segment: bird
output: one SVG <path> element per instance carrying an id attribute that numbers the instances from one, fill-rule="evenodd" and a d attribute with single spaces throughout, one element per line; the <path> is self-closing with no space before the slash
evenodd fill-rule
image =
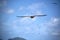
<path id="1" fill-rule="evenodd" d="M 48 16 L 46 15 L 33 15 L 29 16 L 16 16 L 18 17 L 22 17 L 22 18 L 26 17 L 33 18 L 37 17 Z"/>
<path id="2" fill-rule="evenodd" d="M 58 4 L 56 3 L 51 3 L 54 4 Z"/>

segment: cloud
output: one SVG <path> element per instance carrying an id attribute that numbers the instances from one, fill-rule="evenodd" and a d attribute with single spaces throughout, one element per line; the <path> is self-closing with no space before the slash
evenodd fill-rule
<path id="1" fill-rule="evenodd" d="M 59 23 L 60 18 L 59 20 L 59 18 L 54 17 L 52 18 L 48 21 L 47 20 L 44 24 L 43 22 L 43 25 L 53 27 L 57 26 Z"/>
<path id="2" fill-rule="evenodd" d="M 25 9 L 22 5 L 19 9 L 21 11 Z"/>
<path id="3" fill-rule="evenodd" d="M 9 13 L 14 13 L 14 10 L 12 9 L 10 9 L 6 12 Z"/>
<path id="4" fill-rule="evenodd" d="M 25 27 L 25 33 L 32 33 L 32 28 L 30 27 Z"/>
<path id="5" fill-rule="evenodd" d="M 34 3 L 30 5 L 29 5 L 27 9 L 33 10 L 37 10 L 37 9 L 47 6 L 45 4 L 41 2 L 42 3 Z"/>
<path id="6" fill-rule="evenodd" d="M 20 19 L 18 19 L 12 22 L 12 26 L 15 28 L 15 27 L 18 27 L 16 29 L 18 28 L 18 30 L 20 30 L 20 32 L 24 32 L 24 33 L 38 33 L 39 29 L 37 28 L 37 25 L 34 26 L 34 28 L 31 25 L 36 19 L 31 19 L 27 17 L 27 18 L 20 18 Z M 34 25 L 34 24 L 33 24 Z M 30 25 L 30 26 L 29 26 Z"/>
<path id="7" fill-rule="evenodd" d="M 11 23 L 11 25 L 9 25 L 11 27 L 12 26 L 12 30 L 15 31 L 19 33 L 20 32 L 20 33 L 23 33 L 24 32 L 26 35 L 28 33 L 38 34 L 38 33 L 42 35 L 60 35 L 60 30 L 58 30 L 60 28 L 58 26 L 60 19 L 59 18 L 53 17 L 53 18 L 50 18 L 50 20 L 45 22 L 45 23 L 40 23 L 40 26 L 37 25 L 37 24 L 34 24 L 34 20 L 32 20 L 28 18 L 19 19 L 15 20 Z M 8 25 L 8 24 L 7 25 Z"/>
<path id="8" fill-rule="evenodd" d="M 10 14 L 14 13 L 14 9 L 8 9 L 4 10 L 6 12 L 4 13 Z"/>
<path id="9" fill-rule="evenodd" d="M 2 12 L 7 14 L 11 14 L 15 12 L 15 10 L 11 8 L 5 8 L 1 9 Z"/>
<path id="10" fill-rule="evenodd" d="M 59 18 L 52 17 L 54 18 L 51 18 L 50 23 L 49 21 L 48 26 L 50 26 L 54 27 L 58 25 L 59 23 L 60 18 L 59 20 Z"/>
<path id="11" fill-rule="evenodd" d="M 32 23 L 34 23 L 36 21 L 36 19 L 31 20 L 30 18 L 27 17 L 27 18 L 21 18 L 21 19 L 18 19 L 14 21 L 14 23 L 12 25 L 14 25 L 14 27 L 17 27 L 18 28 L 18 27 L 21 27 L 21 24 L 22 24 L 22 26 L 25 25 L 25 27 L 24 28 L 23 27 L 21 28 L 21 29 L 19 28 L 19 30 L 23 30 L 24 29 L 25 33 L 39 33 L 44 35 L 60 35 L 59 33 L 60 33 L 60 31 L 58 30 L 58 24 L 59 24 L 59 21 L 60 19 L 55 17 L 51 18 L 49 21 L 47 21 L 45 23 L 40 23 L 40 26 L 38 26 L 37 24 L 34 24 L 32 25 Z M 19 24 L 19 26 L 17 26 L 17 23 Z M 31 25 L 28 27 L 28 25 Z M 34 26 L 33 25 L 34 25 Z M 32 27 L 33 26 L 33 27 Z M 40 27 L 40 28 L 39 28 Z M 22 28 L 23 28 L 23 29 Z"/>
<path id="12" fill-rule="evenodd" d="M 31 10 L 35 10 L 39 8 L 39 4 L 31 4 L 33 5 L 29 5 L 27 9 Z"/>
<path id="13" fill-rule="evenodd" d="M 45 14 L 40 10 L 46 6 L 45 3 L 41 2 L 42 3 L 33 3 L 25 7 L 26 6 L 22 6 L 18 9 L 20 9 L 20 12 L 22 10 L 25 14 L 25 11 L 28 15 L 28 13 L 32 15 L 37 14 Z"/>
<path id="14" fill-rule="evenodd" d="M 25 23 L 29 24 L 35 21 L 36 21 L 37 18 L 36 17 L 32 19 L 29 17 L 25 17 L 17 19 L 21 24 L 27 24 Z M 25 14 L 24 16 L 31 16 L 29 14 Z"/>
<path id="15" fill-rule="evenodd" d="M 44 35 L 49 34 L 54 35 L 60 35 L 59 32 L 60 34 L 59 27 L 60 29 L 59 24 L 60 19 L 55 17 L 52 18 L 48 21 L 44 23 L 42 23 L 40 30 L 41 35 L 43 32 Z M 47 34 L 45 34 L 45 33 L 46 33 Z"/>
<path id="16" fill-rule="evenodd" d="M 25 32 L 28 33 L 36 34 L 40 33 L 40 31 L 39 27 L 36 26 L 38 25 L 34 25 L 34 27 L 32 26 L 31 28 L 30 26 L 28 27 L 29 26 L 25 27 Z"/>

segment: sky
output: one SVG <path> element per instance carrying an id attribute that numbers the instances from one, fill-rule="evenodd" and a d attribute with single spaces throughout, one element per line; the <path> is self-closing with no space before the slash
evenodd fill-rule
<path id="1" fill-rule="evenodd" d="M 24 38 L 28 40 L 60 40 L 60 22 L 59 24 L 60 18 L 60 10 L 59 12 L 60 8 L 60 0 L 0 0 L 0 38 L 3 38 L 1 39 L 5 40 L 16 37 L 20 37 Z M 24 16 L 37 15 L 42 15 L 40 14 L 45 14 L 48 16 L 40 17 L 36 17 L 32 19 L 28 17 L 23 18 L 19 18 L 16 16 Z"/>

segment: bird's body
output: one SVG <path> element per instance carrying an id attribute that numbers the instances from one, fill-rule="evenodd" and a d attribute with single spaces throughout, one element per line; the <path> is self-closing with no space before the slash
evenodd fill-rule
<path id="1" fill-rule="evenodd" d="M 36 16 L 30 16 L 30 18 L 34 18 Z"/>

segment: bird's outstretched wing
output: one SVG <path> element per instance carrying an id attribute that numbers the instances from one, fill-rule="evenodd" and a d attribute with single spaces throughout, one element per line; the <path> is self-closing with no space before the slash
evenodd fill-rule
<path id="1" fill-rule="evenodd" d="M 48 16 L 46 15 L 33 15 L 36 16 Z"/>
<path id="2" fill-rule="evenodd" d="M 31 16 L 16 16 L 19 17 L 36 17 L 47 16 L 45 15 L 35 15 Z"/>
<path id="3" fill-rule="evenodd" d="M 31 17 L 29 16 L 16 16 L 19 17 Z"/>

